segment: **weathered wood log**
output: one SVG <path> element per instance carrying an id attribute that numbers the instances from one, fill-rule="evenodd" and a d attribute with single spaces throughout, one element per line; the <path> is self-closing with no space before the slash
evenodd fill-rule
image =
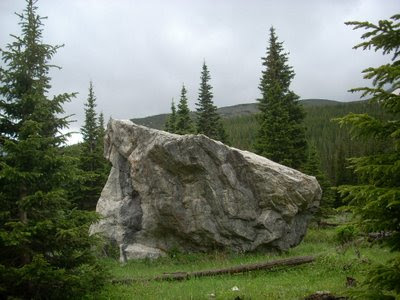
<path id="1" fill-rule="evenodd" d="M 342 225 L 344 224 L 335 223 L 332 223 L 324 221 L 319 221 L 318 224 L 319 227 L 336 227 Z"/>
<path id="2" fill-rule="evenodd" d="M 393 232 L 388 232 L 383 231 L 379 232 L 371 232 L 367 234 L 368 240 L 368 241 L 373 242 L 371 241 L 376 241 L 384 239 L 392 236 Z"/>
<path id="3" fill-rule="evenodd" d="M 131 284 L 138 281 L 166 281 L 183 280 L 198 277 L 212 276 L 224 274 L 231 274 L 240 273 L 258 270 L 264 270 L 271 269 L 276 267 L 289 266 L 294 266 L 302 264 L 314 262 L 315 258 L 311 256 L 304 256 L 302 257 L 297 257 L 266 262 L 258 263 L 248 264 L 226 268 L 212 270 L 208 270 L 189 272 L 183 272 L 165 273 L 162 275 L 147 279 L 137 279 L 132 278 L 124 279 L 116 279 L 112 280 L 112 284 Z"/>

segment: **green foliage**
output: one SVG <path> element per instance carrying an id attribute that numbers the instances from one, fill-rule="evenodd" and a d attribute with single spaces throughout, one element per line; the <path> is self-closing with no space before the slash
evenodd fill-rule
<path id="1" fill-rule="evenodd" d="M 109 166 L 103 155 L 103 145 L 105 132 L 104 127 L 104 115 L 101 113 L 98 119 L 95 109 L 96 105 L 96 99 L 93 88 L 93 83 L 90 81 L 89 88 L 89 92 L 87 100 L 85 104 L 85 121 L 81 131 L 83 139 L 81 146 L 81 152 L 79 158 L 79 169 L 81 170 L 74 194 L 75 201 L 79 204 L 82 209 L 94 210 L 109 173 Z"/>
<path id="2" fill-rule="evenodd" d="M 197 133 L 205 135 L 213 139 L 218 140 L 223 142 L 227 142 L 227 135 L 223 126 L 220 116 L 217 111 L 217 107 L 213 103 L 213 95 L 211 90 L 212 86 L 208 83 L 211 78 L 206 63 L 204 62 L 202 67 L 200 87 L 199 90 L 198 102 L 196 103 L 197 109 L 197 114 L 196 125 Z"/>
<path id="3" fill-rule="evenodd" d="M 102 173 L 103 179 L 104 180 L 102 185 L 103 187 L 109 174 L 111 169 L 110 164 L 105 158 L 104 155 L 104 147 L 105 131 L 105 127 L 104 116 L 102 112 L 99 115 L 97 133 L 97 146 L 98 144 L 97 150 L 99 159 L 102 163 L 101 162 L 100 167 L 98 170 L 99 173 Z"/>
<path id="4" fill-rule="evenodd" d="M 233 117 L 222 119 L 223 124 L 229 138 L 229 140 L 233 147 L 254 152 L 254 142 L 257 134 L 257 130 L 258 124 L 255 115 L 241 115 Z"/>
<path id="5" fill-rule="evenodd" d="M 259 154 L 282 164 L 295 168 L 300 168 L 306 159 L 306 145 L 304 121 L 305 113 L 299 101 L 299 97 L 289 89 L 291 81 L 294 77 L 294 72 L 288 64 L 288 55 L 283 52 L 282 42 L 278 42 L 274 28 L 271 26 L 270 33 L 269 46 L 267 50 L 267 56 L 263 59 L 263 65 L 266 69 L 262 71 L 261 82 L 259 88 L 263 98 L 258 99 L 260 112 L 258 119 L 259 127 L 255 145 L 255 150 Z"/>
<path id="6" fill-rule="evenodd" d="M 373 80 L 373 87 L 356 88 L 351 91 L 362 91 L 364 97 L 369 95 L 371 102 L 378 103 L 383 109 L 392 114 L 392 120 L 384 120 L 364 114 L 350 114 L 338 120 L 341 125 L 351 126 L 351 132 L 354 137 L 363 138 L 386 139 L 393 145 L 381 154 L 367 156 L 351 159 L 351 166 L 360 179 L 359 184 L 342 186 L 338 189 L 357 217 L 358 224 L 361 229 L 367 231 L 379 231 L 392 232 L 388 241 L 393 250 L 397 252 L 397 257 L 386 266 L 378 266 L 373 269 L 366 283 L 367 287 L 365 294 L 373 293 L 383 298 L 393 292 L 400 296 L 400 280 L 393 280 L 400 278 L 399 258 L 400 242 L 400 142 L 400 95 L 396 89 L 400 88 L 400 61 L 398 60 L 400 44 L 400 15 L 395 15 L 389 20 L 381 20 L 377 25 L 367 22 L 348 22 L 347 25 L 353 25 L 355 29 L 361 28 L 368 31 L 361 36 L 365 41 L 355 46 L 355 48 L 382 50 L 384 54 L 392 54 L 392 63 L 375 68 L 364 69 L 364 78 Z M 393 89 L 385 90 L 388 85 Z"/>
<path id="7" fill-rule="evenodd" d="M 379 153 L 392 147 L 387 140 L 368 139 L 353 139 L 346 128 L 342 128 L 335 122 L 331 122 L 331 119 L 346 115 L 350 112 L 357 113 L 366 113 L 369 115 L 386 120 L 390 119 L 391 115 L 385 112 L 376 104 L 365 101 L 361 101 L 345 103 L 325 101 L 322 101 L 317 104 L 305 100 L 303 105 L 306 112 L 306 116 L 304 121 L 306 125 L 306 137 L 309 144 L 315 146 L 318 155 L 321 162 L 321 172 L 326 175 L 330 185 L 335 186 L 342 184 L 357 183 L 357 177 L 353 175 L 352 170 L 348 168 L 348 163 L 347 159 L 354 156 L 369 155 Z M 241 115 L 223 119 L 224 124 L 233 146 L 245 150 L 254 151 L 254 141 L 256 137 L 257 127 L 257 121 L 254 114 Z"/>
<path id="8" fill-rule="evenodd" d="M 92 81 L 90 81 L 89 86 L 89 92 L 87 100 L 85 104 L 85 121 L 83 126 L 81 130 L 83 141 L 84 148 L 83 155 L 85 158 L 82 162 L 82 168 L 89 170 L 94 170 L 95 168 L 96 160 L 92 156 L 96 151 L 97 146 L 98 148 L 98 129 L 97 118 L 95 109 L 96 105 L 96 98 L 94 94 Z"/>
<path id="9" fill-rule="evenodd" d="M 195 132 L 194 125 L 192 120 L 190 117 L 190 111 L 188 107 L 187 98 L 186 93 L 187 93 L 186 89 L 184 85 L 182 85 L 180 101 L 179 101 L 177 113 L 176 132 L 178 134 L 191 134 Z"/>
<path id="10" fill-rule="evenodd" d="M 322 191 L 322 195 L 320 204 L 319 211 L 316 216 L 319 221 L 322 217 L 328 217 L 332 213 L 332 209 L 335 199 L 335 194 L 331 187 L 331 185 L 326 176 L 321 169 L 321 165 L 318 153 L 314 144 L 310 144 L 308 148 L 308 155 L 307 160 L 303 166 L 302 165 L 301 171 L 309 175 L 315 176 L 319 183 L 321 187 Z"/>
<path id="11" fill-rule="evenodd" d="M 167 118 L 164 126 L 164 130 L 171 133 L 175 133 L 176 131 L 177 121 L 176 108 L 174 102 L 174 100 L 172 100 L 171 105 L 171 113 Z"/>
<path id="12" fill-rule="evenodd" d="M 67 117 L 60 117 L 64 113 L 62 105 L 75 96 L 67 93 L 49 98 L 50 80 L 48 76 L 51 66 L 49 62 L 59 47 L 42 43 L 42 18 L 36 14 L 35 0 L 28 0 L 26 9 L 19 15 L 22 34 L 7 46 L 7 50 L 0 50 L 4 66 L 0 70 L 0 247 L 0 298 L 26 298 L 69 299 L 82 297 L 89 292 L 95 292 L 104 282 L 104 272 L 92 253 L 91 247 L 97 242 L 97 238 L 88 236 L 89 225 L 98 219 L 95 214 L 75 209 L 67 196 L 65 183 L 70 182 L 70 177 L 74 172 L 69 159 L 60 147 L 67 138 L 59 132 L 68 127 Z"/>
<path id="13" fill-rule="evenodd" d="M 336 229 L 337 239 L 341 245 L 355 240 L 359 233 L 357 229 L 354 225 L 342 225 Z"/>
<path id="14" fill-rule="evenodd" d="M 400 294 L 400 256 L 398 256 L 390 260 L 389 260 L 387 264 L 379 264 L 374 267 L 370 272 L 367 277 L 366 282 L 365 281 L 366 286 L 372 287 L 376 291 L 394 291 L 397 295 Z M 387 299 L 395 299 L 393 297 Z M 382 296 L 382 294 L 379 295 Z"/>
<path id="15" fill-rule="evenodd" d="M 102 111 L 99 115 L 98 126 L 98 134 L 97 132 L 98 143 L 102 143 L 104 142 L 105 132 L 105 128 L 104 115 Z M 102 147 L 97 147 L 100 148 L 102 150 L 103 150 Z"/>
<path id="16" fill-rule="evenodd" d="M 306 163 L 303 165 L 302 170 L 306 174 L 315 176 L 320 175 L 321 177 L 320 163 L 319 156 L 317 152 L 316 147 L 314 144 L 310 144 L 308 148 L 308 152 L 307 159 Z"/>
<path id="17" fill-rule="evenodd" d="M 343 116 L 349 113 L 367 113 L 374 116 L 385 119 L 391 118 L 378 105 L 370 103 L 366 101 L 358 101 L 356 102 L 344 103 L 323 107 L 310 106 L 306 107 L 307 115 L 305 119 L 305 123 L 307 128 L 306 136 L 308 141 L 314 144 L 320 154 L 322 169 L 327 174 L 328 178 L 334 186 L 351 183 L 356 183 L 357 179 L 349 168 L 347 159 L 351 157 L 363 155 L 369 155 L 382 152 L 385 149 L 390 148 L 390 145 L 384 140 L 371 139 L 357 140 L 353 139 L 346 128 L 340 128 L 336 122 L 331 122 L 332 119 Z"/>

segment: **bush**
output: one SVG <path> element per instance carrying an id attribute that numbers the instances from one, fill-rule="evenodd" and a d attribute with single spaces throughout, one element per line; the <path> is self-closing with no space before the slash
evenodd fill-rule
<path id="1" fill-rule="evenodd" d="M 357 237 L 359 233 L 357 229 L 354 225 L 345 225 L 337 228 L 336 232 L 336 236 L 338 241 L 340 244 L 344 244 L 352 241 Z"/>

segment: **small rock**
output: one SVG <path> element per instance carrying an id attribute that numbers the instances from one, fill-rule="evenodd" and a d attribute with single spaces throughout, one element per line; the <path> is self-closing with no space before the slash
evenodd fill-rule
<path id="1" fill-rule="evenodd" d="M 159 249 L 150 247 L 136 243 L 134 244 L 129 245 L 123 250 L 124 252 L 124 256 L 127 260 L 132 259 L 156 259 L 163 256 L 167 256 L 165 255 L 167 254 Z"/>
<path id="2" fill-rule="evenodd" d="M 230 289 L 233 291 L 239 291 L 239 288 L 236 286 L 235 286 Z"/>

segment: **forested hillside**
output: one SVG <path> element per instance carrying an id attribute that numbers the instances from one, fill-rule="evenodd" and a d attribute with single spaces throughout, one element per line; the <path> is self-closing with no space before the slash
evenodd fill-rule
<path id="1" fill-rule="evenodd" d="M 259 111 L 256 103 L 246 103 L 244 104 L 240 104 L 218 108 L 217 110 L 220 115 L 224 118 L 229 118 L 236 117 L 244 115 L 251 115 L 256 113 Z M 167 118 L 169 114 L 160 114 L 141 118 L 135 118 L 131 119 L 134 123 L 146 126 L 157 129 L 163 129 Z M 342 103 L 340 102 L 331 100 L 321 99 L 305 99 L 301 100 L 302 104 L 306 107 L 311 106 L 329 106 L 334 105 Z M 191 115 L 194 119 L 195 113 L 192 111 Z"/>
<path id="2" fill-rule="evenodd" d="M 374 140 L 363 141 L 351 139 L 349 132 L 344 128 L 340 128 L 338 124 L 332 121 L 332 119 L 351 113 L 363 113 L 384 118 L 389 117 L 381 109 L 378 105 L 374 105 L 364 101 L 344 103 L 327 101 L 325 106 L 322 99 L 321 101 L 304 101 L 304 107 L 307 114 L 305 120 L 307 129 L 306 133 L 308 141 L 316 146 L 321 162 L 322 168 L 334 186 L 346 183 L 354 182 L 355 179 L 351 170 L 346 168 L 346 158 L 355 157 L 362 155 L 375 153 L 385 149 L 385 145 L 382 141 Z M 256 118 L 256 114 L 250 115 L 242 115 L 224 120 L 232 146 L 242 149 L 253 151 L 253 142 L 255 138 L 257 125 Z"/>
<path id="3" fill-rule="evenodd" d="M 375 153 L 378 151 L 383 151 L 386 147 L 384 142 L 370 139 L 366 141 L 351 139 L 349 132 L 346 128 L 340 128 L 338 124 L 332 121 L 332 119 L 343 116 L 349 113 L 367 113 L 370 115 L 387 119 L 388 115 L 377 105 L 368 103 L 367 101 L 346 102 L 342 102 L 320 99 L 307 99 L 301 101 L 305 109 L 306 113 L 305 123 L 307 128 L 306 134 L 308 142 L 316 146 L 321 161 L 322 169 L 328 177 L 332 185 L 336 186 L 341 184 L 354 182 L 356 179 L 353 175 L 352 171 L 347 168 L 346 159 L 352 157 Z M 231 146 L 245 150 L 254 151 L 253 145 L 257 132 L 257 124 L 256 120 L 257 106 L 256 102 L 248 104 L 241 104 L 233 106 L 219 108 L 218 111 L 222 116 L 224 125 L 226 129 Z M 163 114 L 139 119 L 131 119 L 135 123 L 158 129 L 162 129 L 168 114 Z"/>

